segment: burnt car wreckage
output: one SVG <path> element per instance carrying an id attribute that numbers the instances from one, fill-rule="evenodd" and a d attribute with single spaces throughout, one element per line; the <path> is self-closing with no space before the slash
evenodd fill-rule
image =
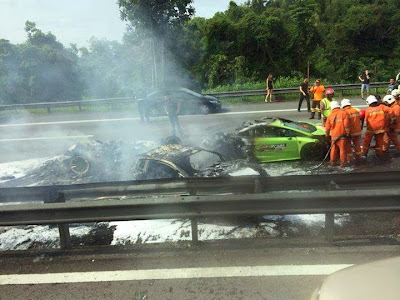
<path id="1" fill-rule="evenodd" d="M 8 185 L 38 185 L 101 182 L 142 179 L 181 178 L 198 177 L 215 177 L 249 175 L 269 176 L 260 163 L 298 159 L 319 160 L 327 153 L 329 145 L 319 125 L 305 122 L 297 122 L 279 118 L 264 118 L 253 122 L 246 122 L 233 133 L 219 133 L 203 141 L 199 147 L 188 145 L 180 145 L 179 139 L 170 137 L 162 141 L 106 141 L 90 140 L 78 143 L 73 146 L 63 155 L 50 159 L 35 169 L 28 172 L 25 176 L 9 180 Z M 289 153 L 290 148 L 296 150 Z"/>
<path id="2" fill-rule="evenodd" d="M 66 155 L 67 159 L 64 162 L 75 176 L 81 177 L 90 176 L 101 173 L 106 173 L 109 180 L 116 179 L 111 174 L 119 170 L 124 169 L 124 173 L 129 173 L 126 179 L 134 179 L 138 180 L 170 178 L 211 177 L 217 177 L 230 176 L 236 172 L 246 169 L 253 175 L 268 176 L 267 172 L 258 164 L 242 156 L 231 152 L 230 155 L 222 154 L 216 151 L 188 145 L 180 145 L 179 139 L 169 137 L 162 141 L 162 145 L 145 152 L 135 143 L 124 145 L 120 142 L 109 141 L 105 143 L 98 141 L 94 141 L 90 143 L 79 143 L 70 148 Z"/>
<path id="3" fill-rule="evenodd" d="M 170 137 L 160 142 L 161 146 L 153 147 L 149 150 L 140 152 L 136 144 L 132 144 L 122 151 L 122 145 L 114 142 L 99 143 L 99 149 L 95 151 L 92 146 L 82 147 L 82 144 L 77 144 L 69 150 L 69 166 L 72 172 L 80 176 L 101 172 L 111 173 L 130 163 L 130 172 L 134 179 L 150 179 L 229 176 L 242 169 L 248 168 L 254 171 L 249 173 L 268 176 L 266 171 L 258 164 L 267 162 L 302 159 L 307 160 L 321 160 L 329 148 L 329 144 L 323 133 L 323 129 L 318 125 L 306 122 L 299 122 L 278 118 L 265 118 L 252 122 L 246 122 L 236 129 L 236 133 L 218 133 L 202 142 L 201 147 L 180 144 L 180 139 Z"/>
<path id="4" fill-rule="evenodd" d="M 135 179 L 141 179 L 179 178 L 200 177 L 215 177 L 230 176 L 244 169 L 251 169 L 253 175 L 259 175 L 264 177 L 268 176 L 266 171 L 258 164 L 245 159 L 232 159 L 217 152 L 198 147 L 180 145 L 177 144 L 162 146 L 138 157 L 138 161 L 135 168 Z"/>

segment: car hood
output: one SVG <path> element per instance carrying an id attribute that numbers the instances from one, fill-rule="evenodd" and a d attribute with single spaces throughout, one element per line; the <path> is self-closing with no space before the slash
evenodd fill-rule
<path id="1" fill-rule="evenodd" d="M 373 299 L 398 299 L 400 291 L 399 279 L 400 277 L 400 257 L 396 257 L 347 268 L 330 275 L 323 283 L 319 290 L 319 298 L 315 296 L 313 299 L 327 300 L 334 299 L 340 299 L 344 300 L 351 299 L 362 299 L 366 300 Z"/>
<path id="2" fill-rule="evenodd" d="M 207 101 L 211 102 L 220 103 L 220 100 L 217 98 L 213 96 L 208 95 L 204 95 L 204 99 Z"/>
<path id="3" fill-rule="evenodd" d="M 310 133 L 314 136 L 324 136 L 325 134 L 325 128 L 320 125 L 315 125 L 315 124 L 313 125 L 317 128 L 314 132 Z"/>

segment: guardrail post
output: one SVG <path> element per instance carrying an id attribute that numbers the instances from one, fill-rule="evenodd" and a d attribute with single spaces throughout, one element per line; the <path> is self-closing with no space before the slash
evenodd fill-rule
<path id="1" fill-rule="evenodd" d="M 334 213 L 326 213 L 325 216 L 325 236 L 328 241 L 332 241 L 334 236 Z"/>
<path id="2" fill-rule="evenodd" d="M 61 249 L 66 250 L 71 249 L 72 246 L 71 241 L 69 226 L 68 224 L 58 224 L 58 225 L 60 240 Z"/>
<path id="3" fill-rule="evenodd" d="M 262 183 L 261 183 L 259 178 L 256 178 L 254 184 L 254 193 L 262 193 L 263 189 Z"/>
<path id="4" fill-rule="evenodd" d="M 58 224 L 60 243 L 61 249 L 66 250 L 71 249 L 72 246 L 71 241 L 69 226 L 68 224 Z M 49 194 L 46 199 L 45 202 L 56 203 L 64 203 L 65 201 L 65 197 L 63 193 L 58 193 L 56 189 L 56 188 L 53 187 L 49 192 Z"/>
<path id="5" fill-rule="evenodd" d="M 192 243 L 193 245 L 197 245 L 198 243 L 198 225 L 197 218 L 192 218 L 191 221 L 191 229 Z"/>
<path id="6" fill-rule="evenodd" d="M 325 216 L 325 236 L 328 241 L 332 241 L 334 237 L 334 217 L 335 217 L 334 213 L 326 213 Z M 328 190 L 336 190 L 338 187 L 336 183 L 337 182 L 332 181 L 329 183 Z"/>

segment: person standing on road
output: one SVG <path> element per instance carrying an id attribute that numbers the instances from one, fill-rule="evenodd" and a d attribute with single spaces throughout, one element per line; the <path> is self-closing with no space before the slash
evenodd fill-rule
<path id="1" fill-rule="evenodd" d="M 180 126 L 178 117 L 180 108 L 180 104 L 177 103 L 176 100 L 171 99 L 169 93 L 167 92 L 165 93 L 164 94 L 164 108 L 167 115 L 169 119 L 171 126 L 172 136 L 177 136 L 182 138 L 184 135 L 181 126 Z"/>
<path id="2" fill-rule="evenodd" d="M 391 95 L 392 91 L 398 88 L 398 82 L 397 84 L 394 78 L 390 78 L 389 85 L 388 83 L 387 90 L 387 94 L 390 95 Z"/>
<path id="3" fill-rule="evenodd" d="M 301 110 L 301 107 L 304 99 L 306 99 L 307 103 L 307 109 L 309 113 L 311 111 L 310 106 L 309 87 L 308 88 L 309 80 L 306 76 L 301 84 L 299 88 L 300 93 L 300 97 L 298 107 L 298 112 L 302 111 Z"/>
<path id="4" fill-rule="evenodd" d="M 370 82 L 371 74 L 369 73 L 369 69 L 367 68 L 364 73 L 360 74 L 358 78 L 362 82 L 361 89 L 361 97 L 364 101 L 364 92 L 365 90 L 367 94 L 367 98 L 369 96 Z"/>
<path id="5" fill-rule="evenodd" d="M 339 157 L 340 159 L 340 167 L 346 167 L 350 130 L 350 121 L 348 116 L 346 112 L 340 109 L 340 104 L 336 101 L 332 101 L 331 104 L 332 113 L 328 116 L 325 127 L 325 134 L 327 137 L 331 136 L 330 166 L 335 166 Z"/>
<path id="6" fill-rule="evenodd" d="M 375 137 L 376 144 L 375 147 L 375 153 L 377 157 L 381 157 L 383 153 L 384 135 L 386 131 L 390 124 L 390 115 L 379 105 L 377 100 L 375 96 L 371 95 L 366 100 L 369 106 L 365 112 L 365 120 L 367 128 L 364 138 L 362 151 L 363 155 L 367 156 L 372 138 Z"/>
<path id="7" fill-rule="evenodd" d="M 320 108 L 322 116 L 322 125 L 324 128 L 327 118 L 331 112 L 331 108 L 330 106 L 332 101 L 335 101 L 334 96 L 334 89 L 330 88 L 325 89 L 325 93 L 326 97 L 320 101 Z"/>
<path id="8" fill-rule="evenodd" d="M 317 113 L 318 111 L 318 119 L 321 119 L 320 102 L 321 101 L 323 97 L 323 93 L 325 89 L 323 85 L 321 84 L 319 79 L 318 78 L 315 82 L 314 86 L 310 88 L 310 92 L 314 93 L 313 94 L 313 100 L 311 110 L 311 115 L 310 119 L 314 119 L 316 111 Z"/>
<path id="9" fill-rule="evenodd" d="M 270 104 L 272 101 L 272 94 L 274 87 L 274 83 L 273 74 L 270 73 L 267 78 L 266 80 L 266 84 L 267 88 L 266 87 L 267 94 L 265 100 L 266 104 L 268 101 L 268 96 L 270 99 Z"/>
<path id="10" fill-rule="evenodd" d="M 358 109 L 352 107 L 350 99 L 343 99 L 341 102 L 341 106 L 342 110 L 348 114 L 350 123 L 350 131 L 351 141 L 349 141 L 348 145 L 347 158 L 348 162 L 351 162 L 353 158 L 353 150 L 354 150 L 356 160 L 360 160 L 362 155 L 361 148 L 361 137 L 362 131 L 360 113 Z M 352 150 L 351 143 L 353 143 L 353 148 Z"/>
<path id="11" fill-rule="evenodd" d="M 384 152 L 389 151 L 390 141 L 395 147 L 400 155 L 400 142 L 398 137 L 400 130 L 400 107 L 396 100 L 394 96 L 390 95 L 386 95 L 383 99 L 383 101 L 389 109 L 389 114 L 391 118 L 391 122 L 389 127 L 387 131 L 384 136 L 384 141 L 383 150 Z"/>

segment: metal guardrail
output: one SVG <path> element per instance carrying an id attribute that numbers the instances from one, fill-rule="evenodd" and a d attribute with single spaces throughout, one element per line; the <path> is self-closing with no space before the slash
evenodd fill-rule
<path id="1" fill-rule="evenodd" d="M 101 99 L 55 102 L 32 103 L 22 104 L 0 105 L 0 110 L 10 110 L 31 109 L 46 108 L 50 114 L 52 108 L 78 106 L 80 111 L 82 110 L 82 106 L 93 105 L 109 105 L 112 111 L 114 104 L 131 103 L 136 100 L 130 97 L 124 97 L 122 98 L 115 98 Z M 266 89 L 260 89 L 258 90 L 235 91 L 229 92 L 212 93 L 206 94 L 219 98 L 238 97 L 251 96 L 266 95 Z M 342 92 L 342 97 L 345 90 L 359 89 L 361 84 L 342 84 L 340 85 L 330 85 L 330 87 Z M 299 93 L 299 87 L 294 88 L 288 88 L 274 89 L 274 95 L 288 94 L 293 93 Z M 381 82 L 377 83 L 371 83 L 370 88 L 375 88 L 386 87 L 388 83 Z"/>
<path id="2" fill-rule="evenodd" d="M 372 186 L 378 186 L 382 188 L 390 188 L 397 185 L 400 180 L 400 171 L 390 172 L 358 173 L 313 175 L 303 175 L 268 177 L 264 178 L 252 176 L 219 178 L 199 178 L 144 180 L 140 181 L 107 182 L 83 184 L 66 185 L 44 186 L 0 188 L 0 203 L 21 202 L 36 202 L 55 203 L 61 201 L 65 201 L 103 197 L 161 195 L 169 195 L 173 194 L 184 195 L 207 195 L 221 193 L 247 194 L 256 193 L 264 193 L 278 191 L 321 190 L 368 189 Z"/>
<path id="3" fill-rule="evenodd" d="M 219 98 L 237 97 L 252 96 L 266 95 L 266 89 L 259 89 L 257 90 L 238 91 L 230 92 L 223 92 L 207 94 Z M 331 87 L 338 91 L 342 92 L 342 96 L 344 96 L 344 91 L 356 89 L 360 89 L 361 84 L 341 84 L 337 85 L 325 85 Z M 299 87 L 294 88 L 288 88 L 274 89 L 273 92 L 274 95 L 278 95 L 294 93 L 299 93 Z M 371 83 L 369 88 L 376 88 L 387 87 L 388 83 L 382 82 L 378 82 L 376 83 Z"/>
<path id="4" fill-rule="evenodd" d="M 33 109 L 46 108 L 50 114 L 52 108 L 78 106 L 80 111 L 82 110 L 82 106 L 95 105 L 109 105 L 111 111 L 114 105 L 118 104 L 127 103 L 131 103 L 136 100 L 131 97 L 124 97 L 122 98 L 114 98 L 100 99 L 84 100 L 66 101 L 56 102 L 52 102 L 32 103 L 20 104 L 0 105 L 0 110 L 14 110 L 16 111 L 22 109 Z"/>
<path id="5" fill-rule="evenodd" d="M 71 247 L 68 223 L 85 223 L 89 222 L 176 218 L 192 219 L 192 239 L 195 244 L 198 240 L 197 218 L 211 216 L 259 216 L 271 214 L 303 214 L 326 213 L 325 230 L 327 238 L 332 239 L 334 232 L 334 213 L 372 212 L 381 211 L 400 211 L 400 189 L 396 188 L 400 178 L 400 172 L 387 172 L 383 173 L 339 174 L 304 176 L 292 176 L 263 178 L 253 177 L 225 178 L 207 178 L 180 180 L 159 180 L 151 181 L 102 183 L 47 187 L 0 188 L 0 202 L 8 204 L 0 206 L 0 226 L 58 224 L 62 249 Z M 18 201 L 34 201 L 34 203 L 16 204 L 9 204 Z M 85 198 L 97 201 L 81 201 Z M 120 195 L 119 199 L 112 198 Z"/>
<path id="6" fill-rule="evenodd" d="M 285 214 L 353 213 L 355 212 L 400 211 L 400 189 L 379 190 L 373 189 L 354 192 L 350 190 L 302 192 L 277 192 L 254 194 L 232 195 L 174 196 L 167 196 L 155 199 L 151 197 L 140 199 L 129 199 L 114 201 L 107 200 L 43 204 L 37 203 L 33 204 L 13 205 L 0 206 L 0 226 L 53 224 L 66 223 L 84 223 L 93 222 L 183 218 L 188 219 L 217 216 L 243 216 Z"/>

